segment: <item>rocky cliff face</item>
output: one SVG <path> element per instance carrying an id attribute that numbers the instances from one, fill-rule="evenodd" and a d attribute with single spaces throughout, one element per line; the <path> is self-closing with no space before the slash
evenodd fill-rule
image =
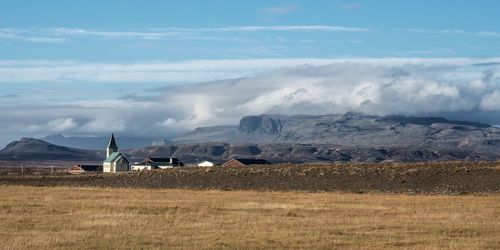
<path id="1" fill-rule="evenodd" d="M 239 132 L 247 135 L 252 134 L 258 134 L 277 135 L 280 133 L 282 128 L 281 121 L 279 117 L 274 117 L 261 115 L 259 116 L 247 116 L 242 118 L 239 124 Z"/>

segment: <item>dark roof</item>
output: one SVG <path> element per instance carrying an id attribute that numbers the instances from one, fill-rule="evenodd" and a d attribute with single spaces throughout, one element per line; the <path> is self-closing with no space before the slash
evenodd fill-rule
<path id="1" fill-rule="evenodd" d="M 136 165 L 147 165 L 155 167 L 162 166 L 184 166 L 184 163 L 183 163 L 176 158 L 153 158 L 147 157 L 141 162 L 133 164 Z M 170 159 L 172 159 L 172 162 L 170 162 Z"/>
<path id="2" fill-rule="evenodd" d="M 83 170 L 88 171 L 102 171 L 102 165 L 82 165 L 80 166 Z"/>
<path id="3" fill-rule="evenodd" d="M 114 135 L 113 133 L 108 144 L 108 148 L 116 149 L 116 150 L 118 149 L 114 136 Z"/>
<path id="4" fill-rule="evenodd" d="M 164 158 L 150 157 L 146 157 L 144 161 L 147 162 L 170 162 L 171 159 L 173 161 L 171 162 L 176 162 L 180 161 L 176 158 Z"/>
<path id="5" fill-rule="evenodd" d="M 85 171 L 102 171 L 102 165 L 75 165 L 77 166 L 84 170 Z"/>
<path id="6" fill-rule="evenodd" d="M 264 159 L 244 159 L 236 158 L 235 160 L 239 161 L 240 162 L 245 165 L 264 165 L 271 164 L 270 162 Z"/>

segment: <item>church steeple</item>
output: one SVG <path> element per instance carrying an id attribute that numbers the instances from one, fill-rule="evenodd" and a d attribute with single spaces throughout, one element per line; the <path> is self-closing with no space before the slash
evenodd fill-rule
<path id="1" fill-rule="evenodd" d="M 107 159 L 112 153 L 117 152 L 118 152 L 118 149 L 114 136 L 113 132 L 112 135 L 108 144 L 107 149 Z"/>

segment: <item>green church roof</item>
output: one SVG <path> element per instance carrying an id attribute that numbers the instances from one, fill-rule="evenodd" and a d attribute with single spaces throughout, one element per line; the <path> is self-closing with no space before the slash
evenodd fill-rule
<path id="1" fill-rule="evenodd" d="M 116 161 L 120 158 L 124 156 L 120 153 L 118 152 L 114 152 L 103 162 L 106 163 L 111 163 Z"/>

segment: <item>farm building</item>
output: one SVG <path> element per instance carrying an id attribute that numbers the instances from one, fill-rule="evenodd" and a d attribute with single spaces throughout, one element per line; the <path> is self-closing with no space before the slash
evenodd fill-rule
<path id="1" fill-rule="evenodd" d="M 176 167 L 180 167 L 184 166 L 184 164 L 176 158 L 163 158 L 147 157 L 141 162 L 137 163 L 132 166 L 132 170 L 140 171 L 142 170 L 163 169 Z"/>
<path id="2" fill-rule="evenodd" d="M 117 172 L 130 171 L 129 166 L 130 166 L 129 162 L 126 158 L 122 153 L 118 152 L 118 148 L 114 137 L 114 134 L 112 134 L 107 149 L 107 157 L 103 164 L 103 172 L 110 172 L 112 173 Z"/>
<path id="3" fill-rule="evenodd" d="M 103 170 L 103 166 L 101 165 L 75 165 L 65 170 L 67 172 L 71 174 L 80 174 L 86 172 L 102 172 Z"/>
<path id="4" fill-rule="evenodd" d="M 272 164 L 266 160 L 262 159 L 232 159 L 221 165 L 224 167 L 236 167 L 236 166 L 240 167 L 254 165 L 265 165 Z"/>
<path id="5" fill-rule="evenodd" d="M 215 164 L 212 162 L 208 161 L 204 161 L 199 163 L 196 165 L 199 167 L 213 167 Z"/>

